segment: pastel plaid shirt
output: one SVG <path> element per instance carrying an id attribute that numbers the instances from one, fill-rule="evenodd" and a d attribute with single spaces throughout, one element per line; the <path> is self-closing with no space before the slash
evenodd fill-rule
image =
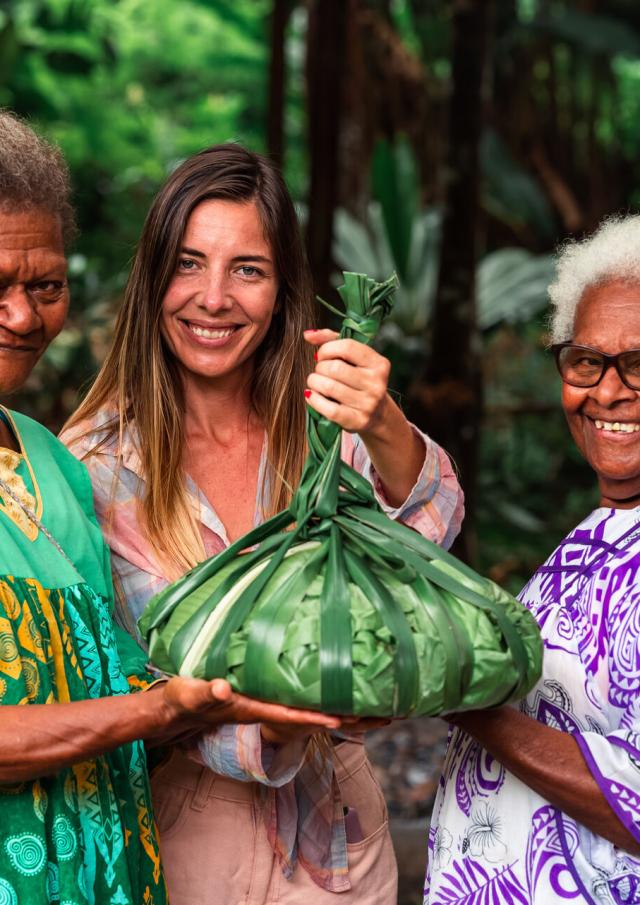
<path id="1" fill-rule="evenodd" d="M 240 781 L 256 781 L 262 786 L 265 800 L 265 818 L 269 839 L 286 876 L 290 876 L 298 860 L 306 868 L 319 886 L 337 893 L 349 889 L 346 842 L 342 805 L 332 763 L 317 763 L 307 757 L 305 744 L 293 743 L 277 750 L 262 742 L 259 726 L 228 725 L 208 735 L 199 743 L 199 759 L 213 770 Z M 138 503 L 144 492 L 144 479 L 135 435 L 129 430 L 118 451 L 116 439 L 101 447 L 99 453 L 84 458 L 102 439 L 101 427 L 113 413 L 104 411 L 90 423 L 81 424 L 73 434 L 61 436 L 72 453 L 86 462 L 92 481 L 96 512 L 110 549 L 116 596 L 116 620 L 140 641 L 136 624 L 147 602 L 171 581 L 146 536 L 140 521 Z M 380 506 L 392 518 L 399 520 L 448 549 L 460 529 L 464 511 L 463 494 L 447 454 L 432 440 L 414 429 L 424 442 L 425 452 L 423 467 L 411 492 L 400 508 L 390 506 L 361 439 L 344 431 L 341 457 L 371 482 Z M 188 478 L 188 493 L 200 526 L 207 557 L 219 552 L 229 545 L 225 528 L 201 490 Z M 254 520 L 257 525 L 261 520 L 261 501 L 257 498 Z M 260 467 L 262 472 L 267 461 L 265 448 Z"/>

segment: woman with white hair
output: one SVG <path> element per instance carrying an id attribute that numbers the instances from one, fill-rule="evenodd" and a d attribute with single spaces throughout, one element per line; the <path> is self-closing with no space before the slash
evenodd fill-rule
<path id="1" fill-rule="evenodd" d="M 640 216 L 608 219 L 592 237 L 567 245 L 560 254 L 550 296 L 554 306 L 552 347 L 562 382 L 562 403 L 573 439 L 598 478 L 601 505 L 565 538 L 519 595 L 539 621 L 545 644 L 543 676 L 528 696 L 517 705 L 455 716 L 431 825 L 425 903 L 481 902 L 544 905 L 563 902 L 640 903 Z"/>

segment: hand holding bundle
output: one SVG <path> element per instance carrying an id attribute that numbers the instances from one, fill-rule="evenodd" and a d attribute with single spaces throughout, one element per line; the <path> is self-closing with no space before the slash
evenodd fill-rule
<path id="1" fill-rule="evenodd" d="M 510 595 L 407 527 L 388 518 L 377 505 L 371 484 L 341 459 L 341 429 L 309 408 L 307 415 L 308 458 L 290 506 L 164 590 L 147 605 L 139 624 L 154 663 L 166 672 L 203 678 L 226 677 L 235 689 L 253 697 L 336 714 L 387 717 L 442 713 L 495 706 L 524 695 L 540 676 L 542 649 L 538 628 L 531 614 Z M 392 305 L 395 277 L 381 284 L 359 274 L 346 273 L 339 292 L 346 309 L 340 336 L 370 343 Z"/>

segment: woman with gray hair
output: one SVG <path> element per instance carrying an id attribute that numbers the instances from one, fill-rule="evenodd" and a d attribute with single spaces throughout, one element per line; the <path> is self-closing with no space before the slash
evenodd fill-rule
<path id="1" fill-rule="evenodd" d="M 145 656 L 127 634 L 115 628 L 111 616 L 113 597 L 108 553 L 96 520 L 87 470 L 43 426 L 0 405 L 0 859 L 0 905 L 42 905 L 53 902 L 104 905 L 163 905 L 167 902 L 151 805 L 143 738 L 155 746 L 228 722 L 307 725 L 335 729 L 340 721 L 233 695 L 227 682 L 175 678 L 155 684 L 145 669 Z M 36 136 L 20 119 L 0 110 L 0 400 L 20 389 L 44 351 L 63 326 L 69 302 L 63 239 L 74 231 L 66 168 L 59 152 Z"/>
<path id="2" fill-rule="evenodd" d="M 521 592 L 520 599 L 537 617 L 545 643 L 544 675 L 520 705 L 455 716 L 431 825 L 425 903 L 479 903 L 545 905 L 563 902 L 640 903 L 640 216 L 608 219 L 592 237 L 565 246 L 558 258 L 556 279 L 549 291 L 553 305 L 553 350 L 562 382 L 562 404 L 573 439 L 597 476 L 601 505 L 564 539 Z"/>

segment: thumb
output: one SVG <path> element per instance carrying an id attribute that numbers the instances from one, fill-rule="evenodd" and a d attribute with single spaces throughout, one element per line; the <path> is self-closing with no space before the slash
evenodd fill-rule
<path id="1" fill-rule="evenodd" d="M 215 679 L 211 681 L 206 681 L 199 679 L 180 677 L 170 681 L 167 686 L 167 693 L 171 695 L 179 708 L 184 712 L 195 713 L 200 712 L 217 705 L 222 707 L 228 703 L 232 695 L 232 691 L 229 683 L 221 679 Z M 174 687 L 170 688 L 174 682 Z"/>
<path id="2" fill-rule="evenodd" d="M 208 683 L 211 697 L 216 702 L 223 703 L 227 703 L 231 700 L 233 693 L 230 683 L 222 679 L 218 678 L 212 680 Z"/>

